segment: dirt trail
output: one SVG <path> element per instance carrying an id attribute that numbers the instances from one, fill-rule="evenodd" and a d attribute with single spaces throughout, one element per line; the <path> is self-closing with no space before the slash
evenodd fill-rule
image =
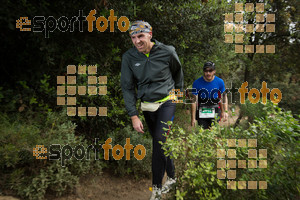
<path id="1" fill-rule="evenodd" d="M 137 180 L 130 176 L 119 177 L 115 175 L 112 175 L 113 173 L 105 169 L 101 175 L 95 176 L 91 174 L 81 177 L 80 181 L 78 185 L 72 193 L 68 193 L 60 197 L 56 197 L 51 194 L 47 194 L 45 197 L 46 200 L 148 200 L 151 195 L 149 188 L 151 185 L 151 179 L 142 178 Z M 20 200 L 22 199 L 10 196 L 0 196 L 0 200 Z"/>
<path id="2" fill-rule="evenodd" d="M 144 179 L 135 180 L 134 177 L 129 176 L 121 177 L 116 176 L 112 173 L 106 170 L 102 174 L 98 176 L 88 175 L 81 178 L 79 184 L 73 193 L 66 196 L 61 197 L 57 198 L 49 196 L 46 198 L 49 200 L 146 200 L 150 198 L 151 192 L 148 190 L 151 185 L 151 180 L 143 178 Z"/>

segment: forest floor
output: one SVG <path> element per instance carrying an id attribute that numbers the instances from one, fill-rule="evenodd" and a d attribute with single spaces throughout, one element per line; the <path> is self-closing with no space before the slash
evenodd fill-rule
<path id="1" fill-rule="evenodd" d="M 78 185 L 72 193 L 69 193 L 60 197 L 56 197 L 51 194 L 47 194 L 46 197 L 47 200 L 146 200 L 150 198 L 151 194 L 149 187 L 151 187 L 151 179 L 142 178 L 137 180 L 133 177 L 129 176 L 124 176 L 122 177 L 115 175 L 109 169 L 105 169 L 101 175 L 97 175 L 89 174 L 80 178 L 80 181 Z M 190 113 L 188 109 L 177 109 L 175 116 L 181 116 L 177 118 L 177 121 L 175 117 L 174 123 L 178 122 L 181 127 L 190 127 L 190 117 Z M 221 126 L 228 126 L 234 124 L 238 116 L 239 110 L 237 109 L 234 117 L 230 111 L 229 114 L 229 118 L 227 122 L 221 122 Z M 19 199 L 14 197 L 8 196 L 0 196 L 0 200 L 17 200 Z M 189 120 L 183 120 L 188 118 Z"/>

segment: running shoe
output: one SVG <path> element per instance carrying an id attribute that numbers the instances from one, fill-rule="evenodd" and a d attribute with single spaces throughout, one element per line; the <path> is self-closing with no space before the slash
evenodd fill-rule
<path id="1" fill-rule="evenodd" d="M 162 187 L 162 192 L 163 194 L 168 193 L 170 189 L 171 189 L 175 186 L 176 182 L 176 178 L 172 179 L 174 178 L 167 177 L 167 180 L 166 181 Z"/>
<path id="2" fill-rule="evenodd" d="M 154 185 L 152 188 L 152 194 L 150 198 L 150 200 L 160 200 L 161 199 L 162 189 L 157 187 L 157 186 Z"/>

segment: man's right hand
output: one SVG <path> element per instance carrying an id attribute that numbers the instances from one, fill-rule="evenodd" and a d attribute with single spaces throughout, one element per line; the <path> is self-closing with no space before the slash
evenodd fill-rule
<path id="1" fill-rule="evenodd" d="M 139 118 L 137 117 L 139 116 L 134 115 L 136 116 L 132 116 L 131 118 L 133 127 L 137 132 L 144 133 L 143 129 L 143 125 Z"/>
<path id="2" fill-rule="evenodd" d="M 191 121 L 191 126 L 194 127 L 196 126 L 197 120 L 193 119 Z"/>

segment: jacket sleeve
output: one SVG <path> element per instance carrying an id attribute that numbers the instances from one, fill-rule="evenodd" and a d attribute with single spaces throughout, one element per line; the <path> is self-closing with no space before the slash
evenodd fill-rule
<path id="1" fill-rule="evenodd" d="M 179 90 L 183 91 L 184 82 L 184 78 L 182 69 L 180 61 L 176 52 L 175 53 L 175 49 L 173 46 L 173 50 L 170 59 L 170 67 L 173 79 L 175 82 L 175 89 L 181 89 Z"/>
<path id="2" fill-rule="evenodd" d="M 126 109 L 130 117 L 131 116 L 138 115 L 138 111 L 136 109 L 136 103 L 137 99 L 135 89 L 134 79 L 133 74 L 129 66 L 129 63 L 126 57 L 126 55 L 123 55 L 122 59 L 121 74 L 121 86 Z"/>

